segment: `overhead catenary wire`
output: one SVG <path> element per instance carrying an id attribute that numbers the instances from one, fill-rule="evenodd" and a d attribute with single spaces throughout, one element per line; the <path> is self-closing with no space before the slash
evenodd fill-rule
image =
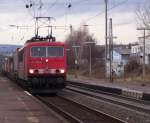
<path id="1" fill-rule="evenodd" d="M 122 4 L 125 4 L 128 0 L 124 0 L 113 6 L 108 9 L 109 12 L 111 10 L 118 7 L 121 6 Z M 79 5 L 80 3 L 85 2 L 90 0 L 81 0 L 73 3 L 69 2 L 68 5 L 71 4 L 71 7 L 73 7 Z M 95 15 L 86 19 L 84 21 L 87 22 L 95 18 L 96 17 L 100 15 L 105 13 L 105 11 L 100 12 Z M 67 11 L 68 11 L 68 6 L 67 7 L 66 11 L 65 11 L 65 23 L 67 23 L 68 20 L 68 17 L 67 16 L 68 16 L 68 12 Z M 67 25 L 67 24 L 64 24 Z M 69 7 L 69 8 L 71 8 Z M 69 9 L 70 10 L 70 9 Z"/>
<path id="2" fill-rule="evenodd" d="M 73 7 L 78 5 L 84 2 L 88 1 L 90 0 L 80 0 L 75 2 L 71 2 L 71 1 L 72 0 L 68 1 L 67 6 L 65 13 L 65 17 L 64 15 L 65 19 L 65 25 L 67 28 L 68 18 L 68 14 L 72 12 L 71 11 L 72 5 Z M 73 25 L 71 23 L 68 25 Z"/>
<path id="3" fill-rule="evenodd" d="M 48 9 L 42 14 L 44 15 L 57 4 L 59 0 L 55 0 L 51 5 L 49 8 L 48 6 Z"/>
<path id="4" fill-rule="evenodd" d="M 90 0 L 85 0 L 73 1 L 71 0 L 67 2 L 68 6 L 70 3 L 71 5 L 71 7 L 77 6 L 82 3 L 89 1 Z M 42 15 L 46 13 L 51 9 L 54 7 L 56 7 L 56 5 L 57 5 L 59 0 L 56 0 L 52 3 L 51 1 L 51 7 L 50 5 L 48 9 L 47 7 L 47 10 L 43 13 L 42 14 Z M 109 8 L 108 11 L 109 11 L 127 2 L 129 0 L 124 0 L 115 5 Z M 64 15 L 65 19 L 65 26 L 68 27 L 68 23 L 67 25 L 68 21 L 68 17 L 67 17 L 69 13 L 68 12 L 69 10 L 67 5 L 66 13 L 65 11 L 65 17 Z M 104 12 L 105 11 L 101 12 L 91 17 L 84 21 L 87 22 L 95 18 L 95 17 L 100 15 L 104 13 Z M 35 4 L 37 3 L 34 3 L 34 0 L 30 0 L 32 2 Z M 28 1 L 30 1 L 28 0 L 26 0 Z"/>
<path id="5" fill-rule="evenodd" d="M 109 11 L 119 6 L 120 6 L 128 1 L 129 0 L 125 0 L 121 2 L 119 2 L 119 3 L 115 5 L 110 8 L 108 8 L 108 12 Z M 101 11 L 103 12 L 100 12 L 93 16 L 86 19 L 85 21 L 87 22 L 91 20 L 100 15 L 105 13 L 105 11 Z"/>
<path id="6" fill-rule="evenodd" d="M 26 0 L 28 1 L 23 0 L 26 6 L 26 7 L 31 14 L 31 8 L 33 11 L 33 15 L 30 15 L 33 17 L 34 21 L 35 29 L 36 27 L 36 22 L 35 17 L 37 16 L 41 16 L 41 11 L 43 6 L 43 2 L 44 1 L 40 0 L 37 2 L 36 0 L 36 2 L 33 0 Z M 38 12 L 39 10 L 39 14 Z M 29 3 L 26 3 L 27 2 Z M 36 13 L 36 11 L 37 11 L 37 12 Z"/>
<path id="7" fill-rule="evenodd" d="M 71 8 L 73 5 L 73 7 L 78 5 L 84 2 L 90 1 L 88 0 L 80 0 L 75 2 L 71 2 L 71 0 L 68 2 L 71 4 Z M 117 7 L 123 4 L 129 0 L 125 0 L 121 2 L 120 2 L 117 4 L 108 9 L 108 11 Z M 105 13 L 103 12 L 105 11 L 101 12 L 85 20 L 85 22 L 87 22 L 102 14 Z M 58 2 L 60 0 L 55 0 L 51 5 L 44 13 L 48 12 L 48 10 L 49 10 L 55 6 Z M 35 1 L 33 0 L 23 0 L 25 4 L 25 1 L 29 2 L 33 4 L 35 4 Z M 67 21 L 68 17 L 67 19 L 66 15 L 69 13 L 65 12 L 65 18 Z M 65 10 L 68 11 L 68 10 L 69 9 Z M 40 1 L 41 1 L 42 0 L 40 0 Z M 31 13 L 31 12 L 30 11 L 30 13 Z M 35 15 L 35 14 L 34 13 L 34 15 Z M 66 25 L 66 24 L 65 23 L 65 25 Z"/>
<path id="8" fill-rule="evenodd" d="M 64 14 L 63 12 L 63 16 L 64 15 L 66 16 L 64 16 L 65 18 L 68 13 L 67 11 L 69 11 L 68 8 L 70 8 L 75 7 L 84 2 L 88 1 L 90 0 L 81 0 L 74 2 L 73 2 L 70 0 L 62 4 L 65 4 L 65 9 L 66 7 Z M 58 1 L 55 5 L 55 7 L 57 3 L 58 5 Z M 54 7 L 53 5 L 52 9 Z M 58 16 L 61 16 L 62 14 L 60 15 Z M 54 3 L 55 3 L 55 2 L 54 1 Z"/>
<path id="9" fill-rule="evenodd" d="M 39 0 L 38 2 L 34 0 L 23 0 L 24 3 L 26 8 L 27 8 L 29 13 L 33 18 L 41 14 L 41 9 L 42 11 L 43 4 L 42 0 Z M 33 12 L 31 12 L 32 9 Z M 38 10 L 39 12 L 40 13 L 37 12 Z"/>
<path id="10" fill-rule="evenodd" d="M 76 2 L 73 4 L 78 4 L 78 5 L 84 2 L 90 1 L 88 0 L 81 0 Z"/>
<path id="11" fill-rule="evenodd" d="M 34 17 L 34 11 L 32 14 L 31 10 L 28 9 L 28 12 L 31 17 Z M 28 3 L 27 5 L 28 0 L 21 0 L 24 2 L 26 9 L 27 7 Z M 30 3 L 31 5 L 31 0 Z"/>
<path id="12" fill-rule="evenodd" d="M 30 14 L 28 16 L 30 15 L 32 18 L 31 19 L 29 19 L 29 22 L 26 24 L 24 23 L 26 25 L 31 25 L 32 26 L 14 25 L 14 24 L 9 25 L 9 27 L 14 27 L 17 28 L 19 32 L 20 30 L 28 30 L 29 28 L 31 29 L 33 27 L 33 25 L 29 24 L 30 22 L 33 21 L 33 13 L 31 12 L 31 10 L 28 9 L 27 13 Z M 27 4 L 31 4 L 32 1 L 31 0 L 22 0 L 24 7 L 25 8 Z M 27 18 L 27 17 L 24 17 Z M 28 2 L 30 2 L 28 3 Z M 8 25 L 7 26 L 8 26 Z"/>

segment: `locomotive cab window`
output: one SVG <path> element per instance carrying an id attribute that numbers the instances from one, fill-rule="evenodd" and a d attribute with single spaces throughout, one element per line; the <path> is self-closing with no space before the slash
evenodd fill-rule
<path id="1" fill-rule="evenodd" d="M 49 57 L 63 57 L 64 51 L 63 52 L 64 48 L 62 47 L 48 47 L 47 51 L 48 53 L 47 52 L 48 56 Z"/>
<path id="2" fill-rule="evenodd" d="M 46 57 L 46 47 L 32 47 L 31 50 L 31 56 L 36 57 Z"/>

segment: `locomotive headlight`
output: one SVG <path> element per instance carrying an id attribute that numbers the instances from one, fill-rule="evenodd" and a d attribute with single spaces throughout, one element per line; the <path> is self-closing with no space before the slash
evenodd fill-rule
<path id="1" fill-rule="evenodd" d="M 33 69 L 29 69 L 29 73 L 32 74 L 34 73 L 34 70 Z"/>
<path id="2" fill-rule="evenodd" d="M 48 59 L 46 59 L 46 62 L 48 62 Z"/>
<path id="3" fill-rule="evenodd" d="M 64 73 L 65 71 L 66 70 L 62 69 L 61 68 L 60 73 Z"/>

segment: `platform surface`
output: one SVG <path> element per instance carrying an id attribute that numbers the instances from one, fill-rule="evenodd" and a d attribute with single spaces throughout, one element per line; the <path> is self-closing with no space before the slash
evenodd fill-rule
<path id="1" fill-rule="evenodd" d="M 56 114 L 51 110 L 47 108 L 44 104 L 41 103 L 32 96 L 31 96 L 27 93 L 21 88 L 16 84 L 8 79 L 4 77 L 0 77 L 0 123 L 63 123 L 64 121 Z"/>
<path id="2" fill-rule="evenodd" d="M 67 80 L 70 81 L 78 82 L 83 83 L 89 84 L 102 86 L 107 87 L 117 88 L 124 89 L 139 91 L 143 92 L 144 93 L 149 93 L 150 95 L 150 82 L 145 84 L 145 86 L 142 85 L 142 83 L 134 82 L 135 81 L 131 82 L 120 82 L 115 80 L 112 82 L 108 81 L 110 80 L 98 79 L 85 77 L 81 76 L 77 76 L 77 78 L 73 75 L 67 75 Z"/>

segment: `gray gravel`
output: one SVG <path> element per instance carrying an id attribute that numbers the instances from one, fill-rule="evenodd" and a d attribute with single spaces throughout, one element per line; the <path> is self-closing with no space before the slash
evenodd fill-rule
<path id="1" fill-rule="evenodd" d="M 60 93 L 59 94 L 59 95 L 76 102 L 84 104 L 91 108 L 96 109 L 100 111 L 104 112 L 110 115 L 112 115 L 125 121 L 127 121 L 127 123 L 150 123 L 150 115 L 148 114 L 141 113 L 137 111 L 133 110 L 130 109 L 125 107 L 119 106 L 118 105 L 103 101 L 103 100 L 98 99 L 88 96 L 81 94 L 66 90 L 65 90 Z"/>

